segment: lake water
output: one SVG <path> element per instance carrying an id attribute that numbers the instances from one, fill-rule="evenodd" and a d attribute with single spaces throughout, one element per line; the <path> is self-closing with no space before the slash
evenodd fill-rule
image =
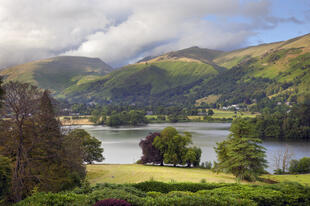
<path id="1" fill-rule="evenodd" d="M 180 132 L 186 131 L 192 133 L 193 144 L 201 148 L 202 150 L 202 154 L 201 161 L 216 161 L 216 154 L 213 148 L 216 146 L 216 142 L 222 142 L 229 134 L 230 123 L 207 123 L 189 122 L 187 123 L 170 123 L 150 124 L 146 126 L 138 127 L 127 127 L 113 128 L 105 126 L 81 126 L 81 128 L 85 129 L 93 136 L 101 140 L 104 150 L 104 155 L 105 159 L 102 163 L 126 164 L 135 162 L 142 156 L 142 151 L 138 144 L 141 140 L 151 132 L 158 132 L 168 126 L 173 126 Z M 268 141 L 264 141 L 263 145 L 266 149 L 267 160 L 269 164 L 268 172 L 272 172 L 274 168 L 274 158 L 275 154 L 282 150 L 289 149 L 289 151 L 294 153 L 294 158 L 298 159 L 306 156 L 310 157 L 310 142 L 290 142 Z"/>

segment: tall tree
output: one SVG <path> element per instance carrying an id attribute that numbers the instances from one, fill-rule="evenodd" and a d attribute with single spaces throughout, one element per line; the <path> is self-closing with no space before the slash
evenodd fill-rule
<path id="1" fill-rule="evenodd" d="M 227 140 L 220 143 L 217 143 L 217 147 L 215 149 L 218 156 L 218 161 L 215 166 L 215 170 L 231 173 L 241 180 L 245 179 L 247 180 L 254 181 L 259 175 L 263 173 L 265 168 L 267 167 L 267 163 L 265 159 L 265 149 L 261 145 L 261 140 L 252 136 L 252 132 L 246 119 L 236 119 L 233 123 L 230 129 L 231 133 Z"/>
<path id="2" fill-rule="evenodd" d="M 36 131 L 33 135 L 37 136 L 37 142 L 31 154 L 31 170 L 32 174 L 37 180 L 37 185 L 41 191 L 53 191 L 55 192 L 61 190 L 66 181 L 71 181 L 68 178 L 69 169 L 65 161 L 64 137 L 61 130 L 60 122 L 56 119 L 56 115 L 53 103 L 49 93 L 46 89 L 42 95 L 38 103 L 39 105 L 38 113 L 36 115 L 36 123 L 32 131 Z"/>
<path id="3" fill-rule="evenodd" d="M 4 87 L 5 91 L 5 98 L 3 106 L 3 115 L 10 118 L 10 125 L 1 124 L 7 128 L 11 128 L 8 135 L 9 140 L 14 146 L 14 151 L 11 153 L 14 155 L 15 163 L 12 176 L 12 194 L 14 201 L 20 201 L 26 193 L 30 193 L 31 188 L 27 182 L 30 175 L 30 171 L 27 165 L 29 161 L 29 153 L 35 143 L 35 141 L 27 136 L 27 133 L 29 133 L 29 127 L 34 124 L 34 114 L 36 114 L 38 110 L 38 106 L 37 102 L 40 97 L 40 91 L 35 87 L 29 84 L 24 84 L 12 82 L 8 82 Z M 26 145 L 31 145 L 27 148 Z"/>

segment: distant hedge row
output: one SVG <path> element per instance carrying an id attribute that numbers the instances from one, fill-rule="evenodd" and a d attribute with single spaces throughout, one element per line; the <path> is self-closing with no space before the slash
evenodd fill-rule
<path id="1" fill-rule="evenodd" d="M 80 188 L 70 192 L 56 193 L 37 193 L 18 203 L 17 206 L 65 206 L 69 205 L 82 206 L 93 205 L 98 201 L 110 198 L 125 200 L 132 205 L 152 205 L 156 206 L 158 205 L 169 206 L 173 205 L 196 206 L 232 206 L 236 205 L 241 206 L 263 206 L 268 205 L 281 206 L 279 205 L 303 206 L 310 205 L 310 188 L 296 183 L 282 183 L 271 185 L 265 185 L 261 186 L 255 185 L 250 185 L 215 183 L 166 183 L 151 181 L 141 183 L 124 185 L 110 184 L 101 184 L 91 188 Z"/>

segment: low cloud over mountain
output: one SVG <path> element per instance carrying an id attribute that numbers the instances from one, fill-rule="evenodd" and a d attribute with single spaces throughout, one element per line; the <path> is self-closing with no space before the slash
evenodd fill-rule
<path id="1" fill-rule="evenodd" d="M 27 61 L 60 55 L 74 55 L 100 58 L 106 62 L 116 67 L 135 61 L 145 56 L 154 55 L 195 45 L 206 48 L 227 50 L 247 46 L 249 38 L 256 35 L 259 30 L 272 29 L 284 22 L 289 22 L 293 24 L 302 24 L 304 20 L 289 16 L 278 16 L 273 14 L 271 1 L 265 0 L 252 1 L 228 0 L 215 1 L 211 0 L 193 0 L 189 1 L 171 0 L 104 0 L 68 0 L 64 1 L 60 0 L 41 1 L 33 0 L 1 0 L 0 5 L 0 69 Z"/>

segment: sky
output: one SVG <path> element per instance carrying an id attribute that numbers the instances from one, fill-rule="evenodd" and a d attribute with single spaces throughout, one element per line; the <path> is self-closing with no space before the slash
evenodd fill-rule
<path id="1" fill-rule="evenodd" d="M 62 55 L 67 55 L 93 57 L 98 57 L 115 68 L 128 64 L 133 63 L 146 56 L 152 56 L 193 46 L 227 51 L 248 46 L 285 40 L 310 33 L 310 0 L 176 0 L 44 0 L 0 0 L 0 69 L 30 61 Z"/>

